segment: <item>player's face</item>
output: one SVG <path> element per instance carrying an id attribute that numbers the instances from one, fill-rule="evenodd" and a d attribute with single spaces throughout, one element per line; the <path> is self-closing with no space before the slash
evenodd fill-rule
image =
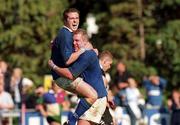
<path id="1" fill-rule="evenodd" d="M 79 49 L 84 47 L 86 42 L 84 42 L 83 36 L 80 34 L 75 34 L 73 37 L 74 42 L 73 43 L 76 51 Z"/>
<path id="2" fill-rule="evenodd" d="M 70 12 L 69 14 L 68 12 L 68 17 L 65 25 L 73 31 L 77 30 L 79 25 L 79 14 L 76 12 Z"/>
<path id="3" fill-rule="evenodd" d="M 105 58 L 102 65 L 103 66 L 103 70 L 106 71 L 111 68 L 112 60 L 113 59 Z"/>

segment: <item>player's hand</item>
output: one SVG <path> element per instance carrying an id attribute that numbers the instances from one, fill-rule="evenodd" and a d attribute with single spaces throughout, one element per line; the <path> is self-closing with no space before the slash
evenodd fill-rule
<path id="1" fill-rule="evenodd" d="M 116 107 L 115 103 L 113 102 L 115 101 L 108 101 L 108 105 L 109 103 L 110 108 L 115 109 Z"/>
<path id="2" fill-rule="evenodd" d="M 48 65 L 50 69 L 54 69 L 55 64 L 54 63 L 51 59 L 49 60 L 48 61 Z"/>
<path id="3" fill-rule="evenodd" d="M 94 50 L 97 56 L 99 53 L 98 49 L 94 48 L 93 50 Z"/>
<path id="4" fill-rule="evenodd" d="M 110 93 L 109 91 L 108 93 L 107 100 L 110 107 L 110 108 L 115 109 L 116 106 L 115 105 L 113 98 Z"/>

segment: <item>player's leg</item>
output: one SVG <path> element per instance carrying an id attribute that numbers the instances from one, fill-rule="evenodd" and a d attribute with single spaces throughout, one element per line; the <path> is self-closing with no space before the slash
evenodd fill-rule
<path id="1" fill-rule="evenodd" d="M 92 104 L 97 100 L 98 96 L 96 90 L 91 86 L 87 83 L 82 80 L 83 79 L 79 77 L 74 80 L 74 81 L 67 79 L 63 77 L 59 78 L 55 81 L 57 85 L 65 90 L 73 93 L 79 95 L 77 96 L 84 97 L 90 105 L 91 104 Z"/>
<path id="2" fill-rule="evenodd" d="M 56 82 L 58 86 L 70 92 L 72 92 L 78 95 L 85 97 L 88 103 L 92 104 L 96 101 L 97 97 L 97 92 L 88 84 L 83 81 L 82 78 L 79 77 L 74 80 L 74 81 L 63 77 L 59 77 L 61 78 L 56 79 Z M 48 63 L 49 67 L 53 70 L 54 70 L 59 74 L 63 74 L 61 73 L 65 71 L 65 70 L 61 70 L 66 68 L 61 68 L 55 65 L 53 61 L 51 60 L 49 60 Z M 66 71 L 68 72 L 66 75 L 70 73 L 69 71 L 67 69 Z"/>
<path id="3" fill-rule="evenodd" d="M 98 96 L 97 97 L 97 92 L 88 84 L 81 79 L 83 78 L 78 78 L 72 82 L 72 81 L 62 77 L 60 78 L 59 78 L 56 82 L 60 87 L 68 91 L 73 92 L 79 95 L 85 97 L 81 99 L 75 111 L 72 116 L 70 116 L 69 120 L 68 118 L 69 122 L 68 125 L 75 125 L 76 121 L 78 120 L 80 116 L 86 112 L 96 100 Z"/>
<path id="4" fill-rule="evenodd" d="M 98 98 L 94 104 L 79 118 L 78 125 L 84 125 L 83 123 L 85 122 L 80 120 L 82 120 L 89 121 L 92 125 L 92 123 L 96 124 L 96 125 L 100 123 L 102 116 L 105 111 L 107 103 L 107 98 L 105 97 L 101 97 L 103 98 Z"/>
<path id="5" fill-rule="evenodd" d="M 104 124 L 107 125 L 114 125 L 113 120 L 113 118 L 110 112 L 108 107 L 106 107 L 106 109 L 101 119 L 101 120 L 100 124 L 97 125 L 101 125 Z"/>
<path id="6" fill-rule="evenodd" d="M 70 122 L 73 122 L 72 125 L 78 120 L 80 116 L 84 114 L 91 106 L 95 101 L 96 101 L 97 97 L 94 93 L 96 93 L 96 92 L 90 85 L 86 83 L 82 80 L 79 82 L 74 84 L 74 83 L 75 82 L 71 83 L 75 85 L 75 88 L 74 88 L 79 95 L 86 95 L 86 97 L 85 98 L 81 98 L 79 103 L 74 113 L 70 118 Z M 93 97 L 90 96 L 93 95 Z"/>
<path id="7" fill-rule="evenodd" d="M 75 93 L 76 93 L 80 96 L 85 98 L 86 99 L 88 103 L 92 104 L 97 100 L 98 96 L 96 90 L 91 86 L 87 83 L 85 82 L 80 78 L 81 82 L 80 80 L 78 83 L 73 82 L 72 84 L 74 87 Z"/>

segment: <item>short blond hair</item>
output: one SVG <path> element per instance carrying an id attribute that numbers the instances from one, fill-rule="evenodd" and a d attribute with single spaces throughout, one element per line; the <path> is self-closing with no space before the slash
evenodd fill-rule
<path id="1" fill-rule="evenodd" d="M 86 30 L 79 28 L 81 29 L 77 29 L 77 30 L 73 32 L 73 35 L 81 34 L 85 39 L 86 41 L 90 42 L 89 39 L 88 35 L 86 31 Z"/>
<path id="2" fill-rule="evenodd" d="M 112 61 L 113 57 L 113 56 L 110 51 L 104 51 L 99 54 L 99 59 L 102 60 L 107 57 L 111 59 Z"/>

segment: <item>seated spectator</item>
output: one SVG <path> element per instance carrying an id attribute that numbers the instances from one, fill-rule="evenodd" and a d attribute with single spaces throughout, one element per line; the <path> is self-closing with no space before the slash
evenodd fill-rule
<path id="1" fill-rule="evenodd" d="M 35 92 L 39 98 L 38 97 L 37 102 L 36 109 L 40 111 L 41 114 L 45 117 L 46 117 L 47 120 L 50 125 L 60 125 L 61 121 L 60 113 L 60 109 L 59 105 L 56 101 L 56 99 L 54 95 L 54 93 L 47 92 L 47 94 L 45 91 L 43 87 L 43 85 L 42 87 L 41 85 L 37 87 Z"/>
<path id="2" fill-rule="evenodd" d="M 11 96 L 9 93 L 4 91 L 4 75 L 1 71 L 0 69 L 0 112 L 8 111 L 14 108 L 14 104 Z M 3 125 L 9 125 L 8 119 L 4 118 L 0 120 L 0 123 L 1 121 Z"/>
<path id="3" fill-rule="evenodd" d="M 126 95 L 127 105 L 128 112 L 131 118 L 131 125 L 136 125 L 137 120 L 140 120 L 142 117 L 142 113 L 140 107 L 140 105 L 145 105 L 143 104 L 145 103 L 141 104 L 138 102 L 143 102 L 143 99 L 141 94 L 140 93 L 139 89 L 137 87 L 137 83 L 133 78 L 129 78 L 128 81 L 129 86 L 127 87 L 125 91 L 126 91 Z"/>
<path id="4" fill-rule="evenodd" d="M 14 108 L 14 104 L 11 96 L 9 93 L 4 91 L 4 82 L 3 75 L 4 74 L 0 73 L 0 109 L 1 111 L 10 110 Z"/>
<path id="5" fill-rule="evenodd" d="M 150 76 L 149 78 L 143 81 L 144 86 L 146 90 L 147 96 L 147 100 L 146 104 L 147 108 L 159 108 L 157 109 L 161 108 L 162 104 L 163 96 L 163 90 L 164 90 L 167 83 L 168 82 L 164 79 L 158 76 Z"/>
<path id="6" fill-rule="evenodd" d="M 130 79 L 131 75 L 127 70 L 126 65 L 121 61 L 119 61 L 116 68 L 117 70 L 116 74 L 115 75 L 115 83 L 119 89 L 120 90 L 126 88 L 128 85 L 127 81 L 129 77 Z"/>
<path id="7" fill-rule="evenodd" d="M 0 69 L 1 71 L 4 75 L 4 89 L 6 92 L 10 92 L 10 88 L 11 74 L 8 63 L 3 60 L 0 60 Z"/>
<path id="8" fill-rule="evenodd" d="M 22 97 L 26 95 L 24 94 L 27 93 L 26 91 L 33 86 L 33 82 L 30 79 L 26 78 L 23 77 L 23 72 L 21 68 L 17 68 L 17 67 L 13 69 L 13 72 L 11 78 L 11 94 L 13 95 L 13 99 L 15 103 L 16 107 L 17 108 L 21 108 L 21 105 L 23 101 L 24 103 L 24 99 L 22 99 L 27 97 Z"/>
<path id="9" fill-rule="evenodd" d="M 14 68 L 13 71 L 11 78 L 11 83 L 10 88 L 11 88 L 10 90 L 13 97 L 14 103 L 15 101 L 16 108 L 20 108 L 21 107 L 22 97 L 22 87 L 23 89 L 22 82 L 22 78 L 23 80 L 22 75 L 22 69 L 20 68 Z"/>
<path id="10" fill-rule="evenodd" d="M 115 95 L 115 103 L 120 106 L 124 106 L 126 105 L 125 94 L 125 90 L 128 86 L 128 78 L 131 78 L 131 74 L 127 71 L 126 65 L 121 61 L 119 61 L 116 68 L 117 70 L 117 72 L 116 72 L 114 81 L 119 91 L 118 94 Z"/>

